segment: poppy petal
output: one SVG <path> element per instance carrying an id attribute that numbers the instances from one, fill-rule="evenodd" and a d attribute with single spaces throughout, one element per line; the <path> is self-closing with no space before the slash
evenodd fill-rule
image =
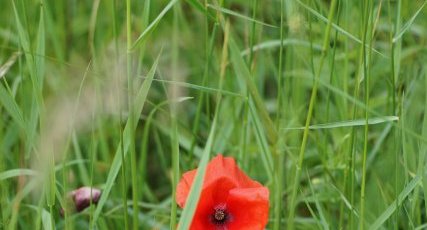
<path id="1" fill-rule="evenodd" d="M 224 157 L 220 154 L 213 158 L 208 165 L 205 180 L 206 187 L 207 186 L 212 183 L 215 183 L 218 178 L 226 177 L 235 182 L 236 187 L 248 187 L 246 188 L 254 187 L 258 187 L 262 185 L 253 180 L 244 173 L 237 165 L 234 159 L 230 157 Z"/>
<path id="2" fill-rule="evenodd" d="M 255 187 L 259 187 L 263 185 L 253 180 L 249 177 L 238 167 L 233 158 L 229 157 L 223 157 L 220 153 L 208 163 L 204 180 L 202 190 L 214 184 L 222 185 L 217 182 L 221 180 L 225 181 L 229 181 L 237 187 L 248 188 Z M 176 197 L 176 201 L 179 206 L 183 208 L 196 174 L 196 169 L 187 172 L 183 174 L 182 178 L 178 184 L 177 188 Z"/>
<path id="3" fill-rule="evenodd" d="M 178 205 L 182 208 L 183 208 L 188 195 L 195 176 L 196 174 L 196 170 L 192 170 L 187 172 L 182 175 L 182 179 L 179 182 L 177 186 L 176 195 L 176 201 Z"/>
<path id="4" fill-rule="evenodd" d="M 268 222 L 269 200 L 269 190 L 265 187 L 261 187 L 257 188 L 239 188 L 230 190 L 229 196 L 227 201 L 227 205 L 229 210 L 233 217 L 233 221 L 228 225 L 230 230 L 244 229 L 247 230 L 263 230 Z"/>

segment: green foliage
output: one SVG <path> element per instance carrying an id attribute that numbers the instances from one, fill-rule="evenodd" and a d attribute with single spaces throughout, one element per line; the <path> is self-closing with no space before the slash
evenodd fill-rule
<path id="1" fill-rule="evenodd" d="M 427 149 L 427 1 L 377 0 L 350 1 L 296 0 L 247 0 L 213 1 L 208 0 L 106 1 L 7 0 L 1 3 L 0 18 L 0 229 L 188 229 L 199 198 L 205 169 L 210 157 L 218 153 L 233 157 L 247 174 L 270 188 L 270 215 L 268 229 L 423 229 L 427 224 L 427 160 L 425 156 Z M 102 190 L 100 201 L 82 212 L 59 212 L 66 203 L 69 192 L 81 186 L 93 186 Z M 186 207 L 182 211 L 175 205 L 175 189 L 182 172 L 199 167 Z"/>

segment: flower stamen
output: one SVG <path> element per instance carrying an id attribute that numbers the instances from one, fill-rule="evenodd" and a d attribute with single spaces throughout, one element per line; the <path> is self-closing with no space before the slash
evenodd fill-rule
<path id="1" fill-rule="evenodd" d="M 223 221 L 226 217 L 226 214 L 224 210 L 216 210 L 214 215 L 214 219 L 219 222 Z"/>
<path id="2" fill-rule="evenodd" d="M 214 211 L 211 215 L 211 222 L 216 225 L 218 226 L 224 225 L 230 221 L 231 219 L 231 217 L 229 213 L 227 212 L 225 204 L 221 204 L 216 206 L 213 211 Z"/>

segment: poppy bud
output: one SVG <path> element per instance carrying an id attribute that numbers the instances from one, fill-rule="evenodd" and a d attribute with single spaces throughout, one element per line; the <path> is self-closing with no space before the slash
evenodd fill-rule
<path id="1" fill-rule="evenodd" d="M 72 191 L 67 194 L 67 198 L 65 210 L 70 210 L 70 209 L 66 207 L 74 206 L 75 211 L 80 212 L 87 208 L 91 203 L 93 204 L 97 204 L 101 195 L 101 190 L 95 188 L 87 187 L 89 186 L 85 186 L 78 189 Z M 61 216 L 64 216 L 64 212 L 65 212 L 64 208 L 61 208 L 60 212 Z"/>
<path id="2" fill-rule="evenodd" d="M 70 193 L 75 205 L 76 211 L 80 212 L 87 208 L 90 204 L 92 202 L 93 204 L 97 204 L 99 200 L 101 193 L 102 192 L 98 189 L 85 186 L 73 191 Z"/>

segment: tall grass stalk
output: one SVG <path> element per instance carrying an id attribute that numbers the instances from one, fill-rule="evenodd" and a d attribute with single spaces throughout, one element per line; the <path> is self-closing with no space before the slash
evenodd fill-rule
<path id="1" fill-rule="evenodd" d="M 369 51 L 372 47 L 373 38 L 367 37 L 374 32 L 369 30 L 373 27 L 373 21 L 371 12 L 373 7 L 372 1 L 368 0 L 363 2 L 361 7 L 363 16 L 362 19 L 364 25 L 362 43 L 362 58 L 364 82 L 365 104 L 366 107 L 365 112 L 364 142 L 362 161 L 362 176 L 360 198 L 360 208 L 359 229 L 365 229 L 365 210 L 366 170 L 366 162 L 368 150 L 368 144 L 369 126 L 368 122 L 369 118 L 369 92 L 370 70 L 371 52 L 366 50 L 366 44 L 370 43 L 369 44 Z"/>
<path id="2" fill-rule="evenodd" d="M 279 142 L 275 147 L 276 167 L 276 171 L 275 180 L 276 178 L 275 187 L 274 198 L 275 202 L 274 213 L 274 219 L 273 230 L 279 230 L 282 224 L 281 222 L 283 202 L 282 192 L 284 187 L 285 169 L 285 154 L 282 148 L 283 143 Z M 286 88 L 283 85 L 283 53 L 284 47 L 283 43 L 284 35 L 284 0 L 280 0 L 280 43 L 278 63 L 278 83 L 277 104 L 276 125 L 278 129 L 280 129 L 282 116 L 285 113 L 282 111 L 283 105 L 283 95 L 282 90 Z"/>
<path id="3" fill-rule="evenodd" d="M 171 112 L 171 126 L 172 130 L 171 139 L 172 178 L 172 200 L 176 200 L 176 187 L 177 187 L 180 174 L 179 165 L 180 154 L 179 147 L 179 139 L 178 126 L 177 122 L 179 110 L 177 104 L 173 102 L 170 106 Z M 172 37 L 172 58 L 171 69 L 173 74 L 172 79 L 174 81 L 179 81 L 178 74 L 179 73 L 178 64 L 179 51 L 178 42 L 179 12 L 180 3 L 179 2 L 173 6 L 173 17 L 174 19 Z M 172 202 L 171 207 L 171 214 L 170 229 L 175 229 L 177 222 L 177 204 L 174 202 Z M 179 90 L 177 86 L 171 85 L 170 100 L 171 100 L 179 96 Z"/>
<path id="4" fill-rule="evenodd" d="M 128 87 L 127 85 L 128 99 L 128 119 L 130 127 L 135 127 L 134 98 L 134 86 L 133 81 L 134 81 L 132 69 L 132 21 L 131 0 L 126 0 L 126 44 L 127 50 L 126 55 L 126 67 L 127 79 Z M 130 128 L 129 135 L 129 149 L 131 157 L 131 168 L 132 190 L 132 203 L 133 209 L 138 211 L 138 205 L 136 189 L 137 189 L 136 185 L 137 181 L 136 176 L 136 163 L 135 140 L 135 130 Z M 129 229 L 127 209 L 127 198 L 126 194 L 127 190 L 126 175 L 126 159 L 124 156 L 124 149 L 122 146 L 122 157 L 123 193 L 123 206 L 125 211 L 123 213 L 124 217 L 125 229 Z M 138 229 L 138 213 L 134 210 L 132 218 L 133 229 Z"/>
<path id="5" fill-rule="evenodd" d="M 204 52 L 205 58 L 205 62 L 202 81 L 201 85 L 206 86 L 208 80 L 208 76 L 210 72 L 211 63 L 211 59 L 213 54 L 214 46 L 214 40 L 216 36 L 216 32 L 217 26 L 215 22 L 211 32 L 210 32 L 209 28 L 210 22 L 208 4 L 207 0 L 205 0 L 204 5 L 205 14 L 204 17 L 204 30 L 205 54 Z M 200 123 L 200 117 L 202 113 L 203 103 L 206 102 L 206 94 L 204 91 L 200 91 L 199 94 L 196 113 L 195 114 L 195 118 L 193 124 L 192 132 L 193 134 L 190 151 L 190 161 L 193 157 L 194 153 L 194 149 L 196 145 L 197 137 L 197 132 L 199 131 Z"/>
<path id="6" fill-rule="evenodd" d="M 390 59 L 391 83 L 391 87 L 390 92 L 392 99 L 392 114 L 398 114 L 396 100 L 396 84 L 395 51 L 395 43 L 393 42 L 393 38 L 397 33 L 400 29 L 399 23 L 400 11 L 401 2 L 399 1 L 397 10 L 398 10 L 397 16 L 395 20 L 395 24 L 394 29 L 390 31 L 390 53 L 391 61 Z M 394 141 L 395 169 L 395 193 L 396 207 L 399 203 L 398 179 L 399 158 L 398 135 L 398 131 L 394 127 L 392 131 Z M 395 215 L 395 229 L 398 229 L 398 221 L 399 211 Z M 392 12 L 391 5 L 389 1 L 387 5 L 389 12 Z M 389 23 L 392 24 L 392 17 L 393 16 L 389 15 Z M 413 202 L 416 203 L 418 202 Z"/>

